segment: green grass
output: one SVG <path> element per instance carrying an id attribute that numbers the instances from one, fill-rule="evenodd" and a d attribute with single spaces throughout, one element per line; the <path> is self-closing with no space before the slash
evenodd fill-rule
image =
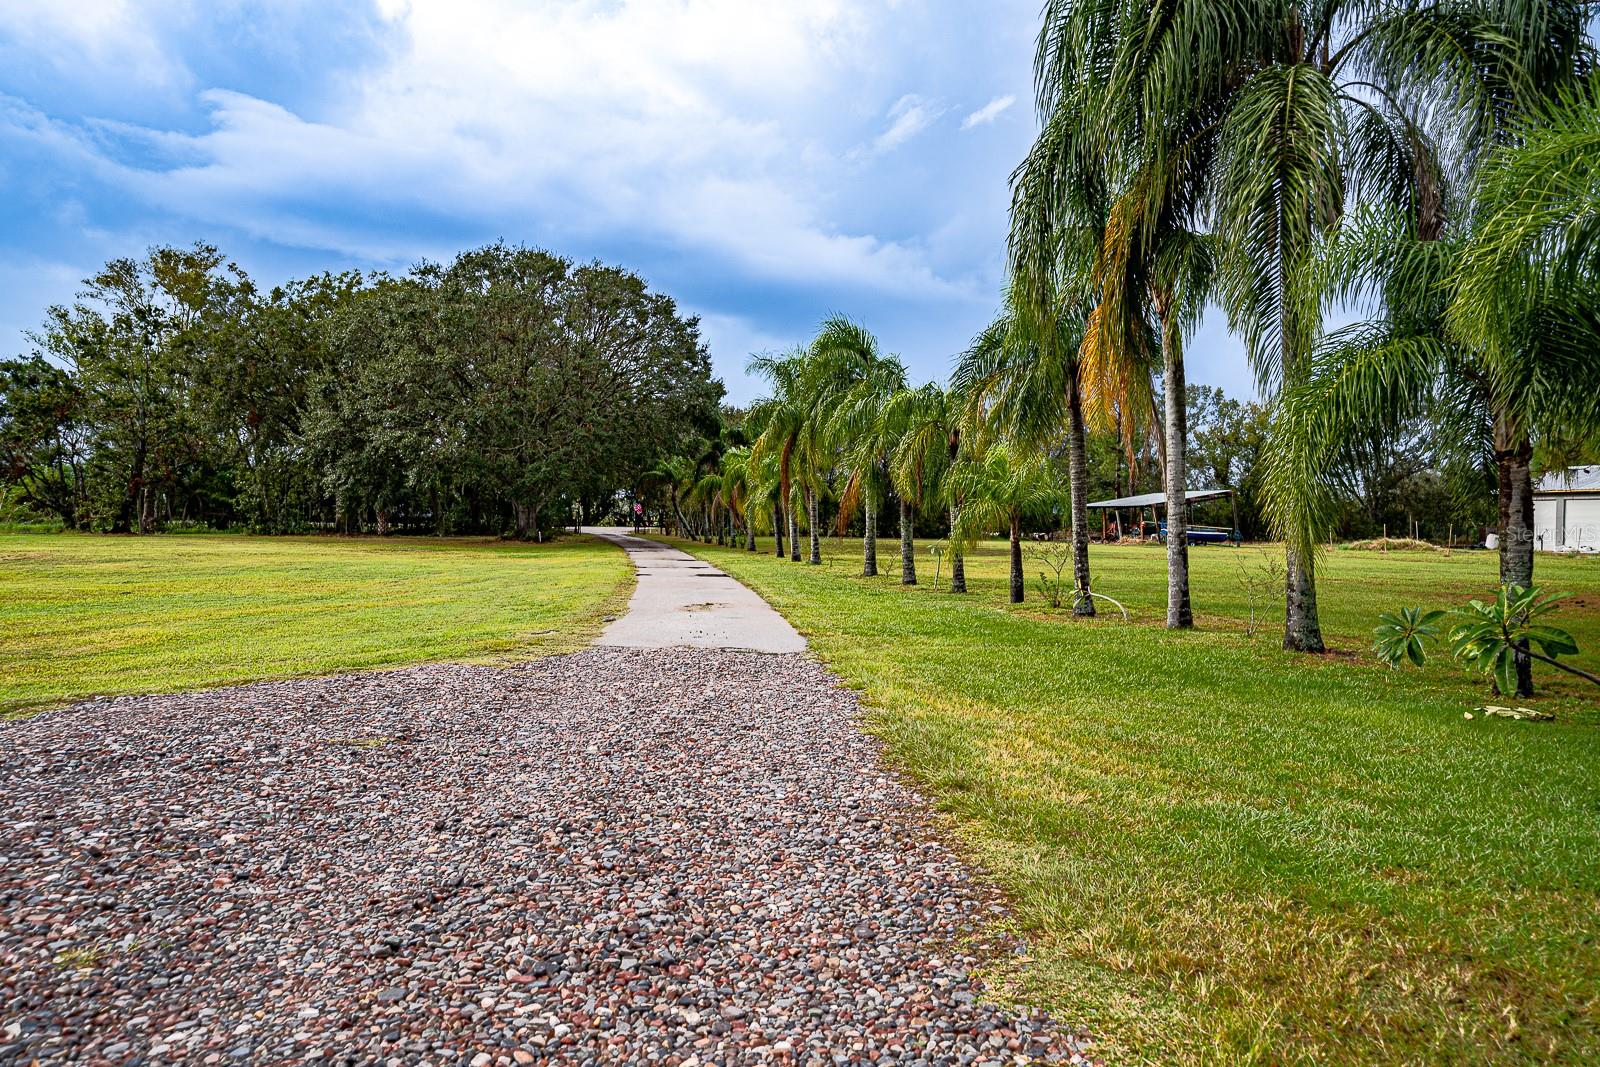
<path id="1" fill-rule="evenodd" d="M 536 545 L 479 540 L 204 537 L 179 536 L 127 537 L 0 535 L 0 715 L 91 695 L 171 691 L 264 679 L 386 667 L 425 661 L 498 659 L 559 653 L 581 647 L 597 633 L 604 615 L 621 611 L 633 583 L 632 568 L 617 548 L 583 537 Z"/>
<path id="2" fill-rule="evenodd" d="M 1039 610 L 1036 591 L 1020 611 L 1004 604 L 1005 559 L 995 544 L 968 558 L 970 596 L 898 585 L 898 544 L 883 543 L 886 576 L 862 580 L 856 543 L 827 541 L 830 566 L 818 568 L 699 545 L 686 546 L 763 592 L 866 699 L 892 761 L 926 788 L 969 851 L 1009 895 L 1027 956 L 995 965 L 992 976 L 1008 997 L 1042 1006 L 1099 1034 L 1112 1062 L 1239 1063 L 1597 1062 L 1600 1056 L 1600 716 L 1584 683 L 1539 670 L 1554 724 L 1462 718 L 1488 691 L 1443 656 L 1422 672 L 1389 673 L 1366 652 L 1377 612 L 1408 602 L 1444 606 L 1493 591 L 1496 561 L 1489 554 L 1329 554 L 1318 587 L 1333 656 L 1308 658 L 1281 652 L 1281 601 L 1266 634 L 1245 638 L 1235 550 L 1199 547 L 1192 553 L 1198 632 L 1164 632 L 1164 553 L 1152 547 L 1095 548 L 1096 589 L 1128 603 L 1136 622 L 1078 620 Z M 1600 561 L 1539 558 L 1542 584 L 1582 595 L 1557 620 L 1577 634 L 1591 669 L 1600 655 Z"/>

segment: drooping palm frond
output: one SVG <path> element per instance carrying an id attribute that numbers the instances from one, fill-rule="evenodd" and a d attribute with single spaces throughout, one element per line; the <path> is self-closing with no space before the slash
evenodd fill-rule
<path id="1" fill-rule="evenodd" d="M 1265 452 L 1264 506 L 1275 533 L 1304 556 L 1311 556 L 1336 520 L 1343 498 L 1337 483 L 1335 457 L 1361 429 L 1422 413 L 1435 389 L 1443 356 L 1443 343 L 1435 336 L 1398 334 L 1372 324 L 1362 324 L 1333 334 L 1317 355 L 1304 380 L 1282 391 L 1272 431 L 1272 447 Z"/>
<path id="2" fill-rule="evenodd" d="M 1590 383 L 1587 410 L 1593 411 L 1594 353 L 1600 340 L 1596 293 L 1600 288 L 1600 170 L 1600 79 L 1597 75 L 1578 90 L 1563 93 L 1518 126 L 1518 142 L 1496 151 L 1487 161 L 1475 191 L 1478 210 L 1455 276 L 1448 318 L 1457 334 L 1486 353 L 1499 390 L 1542 395 L 1547 406 L 1582 382 Z M 1519 349 L 1532 342 L 1541 359 L 1518 358 Z"/>
<path id="3" fill-rule="evenodd" d="M 959 440 L 960 412 L 950 393 L 937 385 L 929 384 L 920 387 L 898 391 L 886 401 L 883 419 L 895 442 L 888 467 L 897 493 L 922 510 L 942 502 L 946 474 L 950 466 L 952 438 Z"/>
<path id="4" fill-rule="evenodd" d="M 1316 235 L 1340 219 L 1344 204 L 1341 142 L 1344 131 L 1336 86 L 1328 76 L 1306 64 L 1272 67 L 1260 72 L 1240 91 L 1224 122 L 1219 146 L 1215 227 L 1226 239 L 1220 264 L 1219 292 L 1231 326 L 1242 338 L 1259 380 L 1270 384 L 1297 373 L 1296 363 L 1314 340 L 1315 324 L 1294 317 L 1291 290 L 1294 272 L 1300 267 Z"/>
<path id="5" fill-rule="evenodd" d="M 1065 495 L 1046 456 L 1041 453 L 1002 442 L 987 447 L 981 455 L 969 456 L 951 470 L 950 479 L 953 492 L 959 494 L 963 503 L 955 536 L 971 546 L 986 533 L 1008 528 L 1013 522 L 1031 515 L 1050 514 L 1065 505 Z"/>

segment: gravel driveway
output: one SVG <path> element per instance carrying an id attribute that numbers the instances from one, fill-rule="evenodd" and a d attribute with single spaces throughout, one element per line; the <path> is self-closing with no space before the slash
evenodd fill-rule
<path id="1" fill-rule="evenodd" d="M 857 729 L 855 698 L 807 658 L 720 651 L 593 650 L 510 669 L 455 665 L 90 703 L 0 728 L 0 1062 L 649 1063 L 1005 1063 L 1075 1059 L 1081 1045 L 1039 1018 L 1017 1019 L 975 999 L 962 939 L 995 907 L 928 830 L 919 800 L 880 767 L 877 744 Z"/>

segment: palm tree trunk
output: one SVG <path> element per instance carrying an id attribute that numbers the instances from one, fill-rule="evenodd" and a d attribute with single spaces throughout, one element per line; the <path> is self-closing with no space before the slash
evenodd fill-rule
<path id="1" fill-rule="evenodd" d="M 954 593 L 967 593 L 964 568 L 964 550 L 960 539 L 957 535 L 959 524 L 959 507 L 953 503 L 950 508 L 950 548 L 952 571 L 950 591 Z"/>
<path id="2" fill-rule="evenodd" d="M 801 554 L 799 528 L 797 510 L 794 506 L 795 502 L 792 493 L 788 514 L 790 538 L 791 562 L 797 562 L 801 561 Z"/>
<path id="3" fill-rule="evenodd" d="M 868 490 L 864 495 L 863 577 L 876 577 L 878 573 L 877 560 L 877 504 L 872 492 Z"/>
<path id="4" fill-rule="evenodd" d="M 1165 405 L 1165 479 L 1167 522 L 1167 560 L 1168 564 L 1167 629 L 1192 629 L 1193 621 L 1189 584 L 1186 501 L 1186 388 L 1180 332 L 1172 315 L 1166 315 L 1162 321 Z"/>
<path id="5" fill-rule="evenodd" d="M 758 552 L 756 536 L 753 523 L 753 512 L 747 503 L 744 522 L 746 537 L 747 552 L 754 553 Z"/>
<path id="6" fill-rule="evenodd" d="M 1313 561 L 1291 547 L 1286 547 L 1286 624 L 1283 649 L 1291 651 L 1320 653 L 1326 651 L 1320 630 Z"/>
<path id="7" fill-rule="evenodd" d="M 1320 628 L 1315 586 L 1314 559 L 1302 555 L 1292 547 L 1286 547 L 1285 557 L 1286 607 L 1283 649 L 1291 651 L 1319 653 L 1326 651 Z M 1288 320 L 1281 324 L 1282 334 L 1282 358 L 1281 371 L 1285 386 L 1297 385 L 1304 377 L 1307 357 L 1297 349 L 1296 330 Z M 1287 290 L 1287 276 L 1291 258 L 1280 248 L 1280 274 Z"/>
<path id="8" fill-rule="evenodd" d="M 900 504 L 900 530 L 902 573 L 902 585 L 917 585 L 915 561 L 914 538 L 914 507 L 902 497 Z"/>
<path id="9" fill-rule="evenodd" d="M 1020 523 L 1020 515 L 1013 513 L 1010 526 L 1010 602 L 1016 604 L 1024 602 L 1024 585 Z"/>
<path id="10" fill-rule="evenodd" d="M 1532 587 L 1534 574 L 1533 491 L 1531 472 L 1532 446 L 1526 432 L 1516 427 L 1505 412 L 1496 415 L 1494 430 L 1494 448 L 1500 492 L 1500 580 L 1502 584 Z M 1516 657 L 1517 679 L 1516 697 L 1527 697 L 1533 694 L 1530 657 L 1523 642 Z"/>
<path id="11" fill-rule="evenodd" d="M 818 527 L 818 518 L 819 506 L 816 493 L 809 489 L 806 494 L 807 498 L 809 546 L 810 550 L 809 565 L 820 565 L 821 561 L 820 550 L 820 539 Z"/>
<path id="12" fill-rule="evenodd" d="M 1074 372 L 1068 386 L 1069 442 L 1069 483 L 1071 502 L 1071 526 L 1073 550 L 1074 583 L 1076 592 L 1073 615 L 1087 617 L 1095 615 L 1095 608 L 1090 594 L 1091 578 L 1088 552 L 1087 481 L 1087 463 L 1085 429 L 1080 385 Z"/>
<path id="13" fill-rule="evenodd" d="M 777 559 L 783 559 L 785 555 L 784 546 L 784 510 L 782 506 L 775 502 L 773 506 L 773 517 L 775 544 L 775 554 Z"/>

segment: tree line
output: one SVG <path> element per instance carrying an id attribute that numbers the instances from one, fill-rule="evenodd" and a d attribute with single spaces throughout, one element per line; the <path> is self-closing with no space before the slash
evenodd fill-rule
<path id="1" fill-rule="evenodd" d="M 1271 532 L 1286 541 L 1285 648 L 1322 651 L 1315 582 L 1317 547 L 1361 510 L 1378 517 L 1399 493 L 1421 491 L 1470 522 L 1488 498 L 1500 537 L 1502 583 L 1533 585 L 1533 470 L 1600 446 L 1600 77 L 1587 27 L 1598 5 L 1564 0 L 1222 0 L 1201 4 L 1146 0 L 1047 0 L 1034 66 L 1041 134 L 1013 176 L 1008 288 L 997 320 L 961 355 L 949 383 L 913 388 L 860 324 L 830 319 L 807 349 L 751 364 L 772 388 L 751 412 L 750 447 L 715 473 L 709 489 L 731 509 L 766 515 L 795 558 L 802 524 L 818 561 L 819 507 L 834 485 L 839 514 L 865 514 L 864 571 L 873 574 L 878 503 L 897 499 L 906 581 L 914 580 L 910 543 L 918 516 L 941 514 L 952 545 L 952 590 L 964 588 L 961 547 L 975 526 L 1009 525 L 1015 547 L 1020 514 L 1065 503 L 1073 546 L 1076 612 L 1093 614 L 1087 504 L 1095 435 L 1113 433 L 1130 454 L 1154 440 L 1167 507 L 1168 627 L 1192 626 L 1183 499 L 1196 471 L 1183 348 L 1207 306 L 1220 306 L 1270 404 L 1258 496 Z M 1422 460 L 1397 480 L 1395 455 Z M 1519 690 L 1531 687 L 1522 655 Z"/>
<path id="2" fill-rule="evenodd" d="M 311 530 L 487 532 L 533 537 L 570 520 L 575 509 L 607 510 L 618 487 L 631 485 L 685 440 L 716 429 L 722 386 L 714 380 L 696 322 L 628 270 L 500 243 L 464 253 L 448 264 L 423 264 L 404 276 L 325 274 L 264 290 L 211 246 L 157 248 L 142 259 L 116 259 L 88 281 L 74 304 L 51 308 L 31 355 L 0 362 L 0 473 L 13 500 L 75 529 L 142 532 L 184 523 L 278 534 Z"/>

